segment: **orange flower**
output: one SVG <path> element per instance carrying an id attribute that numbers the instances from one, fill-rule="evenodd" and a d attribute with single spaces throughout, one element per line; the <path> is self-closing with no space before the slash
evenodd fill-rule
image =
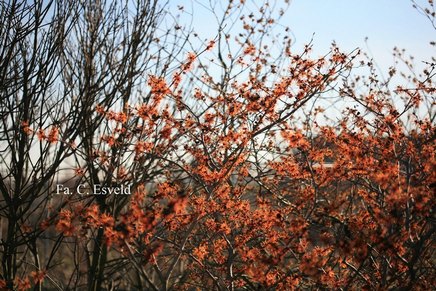
<path id="1" fill-rule="evenodd" d="M 193 250 L 193 254 L 199 261 L 203 261 L 206 256 L 208 255 L 208 251 L 207 246 L 205 243 L 202 243 L 202 244 Z"/>
<path id="2" fill-rule="evenodd" d="M 100 217 L 100 221 L 101 225 L 106 226 L 110 226 L 111 228 L 114 224 L 114 218 L 108 214 L 107 213 L 103 213 Z"/>
<path id="3" fill-rule="evenodd" d="M 215 41 L 214 40 L 210 40 L 207 46 L 206 45 L 206 50 L 209 51 L 210 51 L 214 48 L 215 44 Z"/>
<path id="4" fill-rule="evenodd" d="M 138 141 L 135 145 L 134 150 L 137 155 L 142 154 L 142 153 L 151 151 L 153 147 L 153 143 L 142 141 Z"/>
<path id="5" fill-rule="evenodd" d="M 46 135 L 44 130 L 43 129 L 39 129 L 37 135 L 39 140 L 41 141 L 46 139 Z"/>
<path id="6" fill-rule="evenodd" d="M 62 209 L 59 215 L 59 219 L 56 225 L 56 230 L 62 233 L 66 236 L 72 236 L 75 232 L 76 228 L 72 225 L 72 214 L 70 210 Z"/>
<path id="7" fill-rule="evenodd" d="M 172 79 L 173 85 L 173 87 L 176 88 L 178 87 L 182 80 L 180 72 L 175 72 L 173 75 L 173 81 Z"/>
<path id="8" fill-rule="evenodd" d="M 254 56 L 254 55 L 256 51 L 256 47 L 252 44 L 248 44 L 244 50 L 243 52 L 245 55 L 249 55 Z"/>
<path id="9" fill-rule="evenodd" d="M 50 143 L 54 143 L 58 141 L 59 129 L 57 127 L 53 126 L 52 126 L 50 130 L 48 135 L 47 140 Z"/>
<path id="10" fill-rule="evenodd" d="M 83 176 L 84 174 L 84 169 L 83 169 L 79 167 L 74 170 L 76 176 Z"/>
<path id="11" fill-rule="evenodd" d="M 31 276 L 33 280 L 34 284 L 42 283 L 46 275 L 46 271 L 43 271 L 39 270 L 37 271 L 33 271 L 31 272 Z"/>
<path id="12" fill-rule="evenodd" d="M 30 281 L 28 277 L 27 277 L 23 279 L 19 278 L 15 278 L 16 289 L 19 291 L 22 291 L 29 290 L 31 287 Z"/>
<path id="13" fill-rule="evenodd" d="M 163 95 L 172 93 L 168 87 L 166 82 L 164 78 L 151 75 L 152 76 L 149 76 L 148 84 L 151 88 L 151 92 L 154 94 Z"/>
<path id="14" fill-rule="evenodd" d="M 95 109 L 97 113 L 101 114 L 102 115 L 106 114 L 105 113 L 103 106 L 99 105 L 97 105 Z"/>
<path id="15" fill-rule="evenodd" d="M 231 233 L 231 229 L 227 223 L 225 222 L 223 222 L 219 227 L 219 231 L 220 231 L 226 234 L 227 235 L 229 235 Z"/>
<path id="16" fill-rule="evenodd" d="M 195 61 L 196 57 L 196 54 L 192 52 L 189 52 L 187 57 L 188 61 L 188 62 L 192 62 Z"/>
<path id="17" fill-rule="evenodd" d="M 193 63 L 196 59 L 197 57 L 195 53 L 191 52 L 189 52 L 187 56 L 187 60 L 186 63 L 183 64 L 181 68 L 183 72 L 186 72 L 191 70 L 193 65 Z"/>
<path id="18" fill-rule="evenodd" d="M 167 125 L 166 124 L 160 133 L 160 136 L 164 139 L 169 139 L 171 135 L 173 128 L 173 127 L 168 124 Z"/>
<path id="19" fill-rule="evenodd" d="M 104 136 L 100 139 L 102 139 L 102 141 L 104 141 L 111 147 L 115 146 L 117 143 L 117 142 L 114 136 L 112 135 L 108 136 Z"/>
<path id="20" fill-rule="evenodd" d="M 116 115 L 115 120 L 121 123 L 126 123 L 128 119 L 127 114 L 123 112 L 120 112 Z"/>
<path id="21" fill-rule="evenodd" d="M 94 204 L 94 205 L 89 206 L 86 210 L 86 215 L 85 213 L 87 223 L 92 226 L 96 226 L 99 220 L 99 213 L 98 206 Z"/>
<path id="22" fill-rule="evenodd" d="M 29 135 L 33 133 L 33 131 L 29 126 L 29 122 L 27 121 L 22 121 L 21 124 L 22 129 L 25 133 Z"/>

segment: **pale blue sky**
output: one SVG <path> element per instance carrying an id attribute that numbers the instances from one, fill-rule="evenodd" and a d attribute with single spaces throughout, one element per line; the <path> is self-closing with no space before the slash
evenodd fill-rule
<path id="1" fill-rule="evenodd" d="M 378 62 L 387 62 L 386 58 L 390 58 L 393 46 L 404 48 L 416 57 L 417 61 L 422 57 L 427 60 L 430 55 L 434 55 L 434 51 L 429 44 L 430 41 L 435 40 L 436 32 L 427 19 L 412 7 L 411 1 L 406 0 L 299 0 L 293 0 L 284 22 L 290 26 L 296 38 L 297 44 L 307 42 L 315 31 L 314 43 L 318 49 L 327 49 L 331 40 L 336 40 L 341 48 L 348 50 L 358 47 L 366 48 L 365 37 L 368 37 L 368 45 Z"/>
<path id="2" fill-rule="evenodd" d="M 358 47 L 371 52 L 378 64 L 384 69 L 392 64 L 392 50 L 394 46 L 407 49 L 408 54 L 415 55 L 416 63 L 425 60 L 430 61 L 430 57 L 435 55 L 435 49 L 429 45 L 430 41 L 436 40 L 436 32 L 427 18 L 413 8 L 410 0 L 292 0 L 289 8 L 280 22 L 285 26 L 289 26 L 295 38 L 294 48 L 299 49 L 311 39 L 314 32 L 314 52 L 321 55 L 327 52 L 331 43 L 334 39 L 343 50 L 350 51 Z M 183 5 L 187 11 L 193 13 L 193 26 L 200 36 L 206 38 L 214 37 L 216 28 L 215 23 L 210 11 L 202 7 L 199 3 L 208 6 L 209 0 L 171 0 L 170 6 Z M 419 0 L 416 2 L 425 4 L 426 0 Z M 365 43 L 365 37 L 368 37 L 368 48 Z M 261 4 L 262 0 L 252 0 Z"/>

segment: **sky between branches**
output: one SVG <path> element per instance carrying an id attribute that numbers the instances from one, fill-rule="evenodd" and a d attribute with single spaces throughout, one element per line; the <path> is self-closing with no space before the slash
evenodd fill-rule
<path id="1" fill-rule="evenodd" d="M 416 65 L 420 68 L 420 62 L 424 60 L 429 61 L 434 52 L 434 48 L 428 43 L 435 40 L 436 33 L 428 19 L 413 8 L 410 0 L 327 0 L 291 0 L 291 4 L 279 24 L 289 27 L 293 35 L 294 49 L 299 50 L 313 38 L 314 52 L 319 55 L 327 53 L 333 40 L 345 51 L 351 51 L 358 47 L 369 53 L 383 70 L 387 69 L 393 63 L 392 50 L 395 46 L 406 49 L 407 55 L 415 55 Z M 193 15 L 192 26 L 201 37 L 210 37 L 216 34 L 216 26 L 210 12 L 207 8 L 209 0 L 178 0 L 169 2 L 174 9 L 179 5 L 183 7 Z M 419 0 L 416 3 L 425 5 L 427 1 Z M 251 2 L 256 4 L 256 0 Z M 259 0 L 259 5 L 263 1 Z"/>

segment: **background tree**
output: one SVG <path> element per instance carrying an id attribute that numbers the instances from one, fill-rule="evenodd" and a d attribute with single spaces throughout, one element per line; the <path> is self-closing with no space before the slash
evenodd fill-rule
<path id="1" fill-rule="evenodd" d="M 56 183 L 62 182 L 74 170 L 83 177 L 73 183 L 104 184 L 109 186 L 120 181 L 113 180 L 114 169 L 107 169 L 95 162 L 104 133 L 113 129 L 114 120 L 120 121 L 127 112 L 128 103 L 134 100 L 142 100 L 146 104 L 149 97 L 140 92 L 148 73 L 166 74 L 183 46 L 183 38 L 169 22 L 163 23 L 164 6 L 154 1 L 77 3 L 62 1 L 39 1 L 32 3 L 20 1 L 2 2 L 1 15 L 6 21 L 1 27 L 2 52 L 1 65 L 2 175 L 1 187 L 2 233 L 6 234 L 2 239 L 2 283 L 9 289 L 30 287 L 28 275 L 32 273 L 35 278 L 42 278 L 46 275 L 52 285 L 62 289 L 71 286 L 79 288 L 87 276 L 89 288 L 100 289 L 106 257 L 100 230 L 92 235 L 91 244 L 72 248 L 72 253 L 68 251 L 68 246 L 79 241 L 64 237 L 63 230 L 72 235 L 74 227 L 71 223 L 63 224 L 65 218 L 70 217 L 70 204 L 84 197 L 57 197 L 52 199 Z M 123 205 L 122 198 L 108 202 L 103 198 L 93 197 L 82 203 L 97 199 L 101 212 L 112 211 L 116 214 Z M 123 161 L 123 153 L 113 149 L 110 167 L 118 167 Z M 96 114 L 96 108 L 101 110 L 122 108 L 121 115 L 113 117 Z M 79 267 L 83 249 L 89 254 L 88 276 Z M 54 233 L 46 227 L 54 223 L 62 235 Z M 60 260 L 62 255 L 73 258 L 74 262 Z M 142 179 L 147 181 L 148 174 L 144 170 Z M 116 143 L 126 142 L 121 136 Z M 152 173 L 152 168 L 147 169 L 142 162 L 143 168 Z"/>
<path id="2" fill-rule="evenodd" d="M 0 14 L 3 20 L 0 29 L 1 52 L 0 57 L 0 76 L 1 128 L 0 132 L 1 160 L 1 179 L 0 183 L 1 197 L 1 231 L 4 235 L 1 240 L 2 279 L 7 288 L 28 286 L 28 282 L 21 277 L 24 272 L 38 274 L 50 265 L 50 260 L 41 263 L 38 240 L 43 230 L 38 226 L 47 212 L 42 210 L 49 207 L 51 199 L 50 185 L 58 174 L 62 161 L 71 154 L 70 139 L 60 139 L 60 133 L 73 139 L 79 132 L 78 122 L 84 116 L 80 112 L 72 113 L 64 110 L 64 105 L 68 98 L 63 92 L 56 90 L 60 68 L 59 57 L 65 39 L 74 21 L 74 15 L 68 12 L 74 7 L 72 3 L 61 1 L 35 1 L 31 3 L 20 1 L 11 1 L 1 3 Z"/>
<path id="3" fill-rule="evenodd" d="M 152 72 L 161 78 L 166 75 L 183 45 L 184 37 L 172 28 L 166 28 L 161 25 L 165 15 L 164 6 L 156 1 L 140 1 L 113 2 L 107 1 L 85 3 L 77 8 L 78 19 L 70 36 L 62 59 L 65 64 L 62 78 L 65 88 L 69 88 L 71 97 L 78 96 L 77 101 L 81 111 L 85 113 L 75 155 L 78 170 L 84 173 L 77 183 L 87 183 L 91 189 L 96 185 L 115 186 L 133 182 L 133 187 L 141 183 L 146 183 L 160 172 L 150 167 L 154 162 L 154 158 L 135 162 L 125 148 L 133 143 L 131 131 L 140 131 L 139 138 L 145 134 L 139 119 L 131 120 L 131 108 L 129 104 L 139 102 L 145 106 L 150 102 L 150 96 L 144 89 L 148 75 Z M 87 254 L 91 256 L 88 262 L 88 287 L 93 290 L 101 290 L 102 282 L 107 279 L 105 271 L 107 260 L 107 252 L 104 243 L 104 229 L 100 228 L 94 233 L 90 234 L 91 245 L 84 245 Z M 119 197 L 95 196 L 83 203 L 87 206 L 95 200 L 101 212 L 111 214 L 116 220 L 128 197 Z M 128 171 L 142 176 L 132 180 L 125 177 Z"/>

